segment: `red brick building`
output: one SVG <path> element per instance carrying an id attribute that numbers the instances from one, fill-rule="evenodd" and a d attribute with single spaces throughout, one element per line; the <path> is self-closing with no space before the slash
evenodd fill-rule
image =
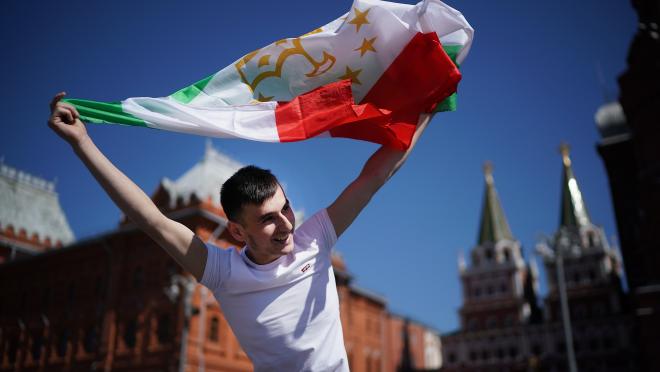
<path id="1" fill-rule="evenodd" d="M 149 238 L 129 222 L 123 220 L 118 229 L 25 259 L 17 259 L 0 266 L 0 371 L 87 371 L 91 370 L 146 371 L 251 371 L 252 367 L 223 316 L 221 306 L 210 291 L 200 285 Z M 440 339 L 438 333 L 423 325 L 405 320 L 388 312 L 385 299 L 353 285 L 345 263 L 336 253 L 333 258 L 346 348 L 352 370 L 368 372 L 439 368 L 441 362 Z M 241 165 L 208 146 L 204 159 L 175 181 L 164 179 L 151 198 L 165 214 L 189 227 L 202 238 L 223 248 L 236 243 L 224 229 L 228 220 L 219 206 L 219 185 Z"/>

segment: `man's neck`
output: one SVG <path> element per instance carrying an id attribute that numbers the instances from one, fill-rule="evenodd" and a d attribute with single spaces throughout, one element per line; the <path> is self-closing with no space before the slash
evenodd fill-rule
<path id="1" fill-rule="evenodd" d="M 249 249 L 249 246 L 245 246 L 245 251 L 246 255 L 250 261 L 258 265 L 264 265 L 268 264 L 276 260 L 281 256 L 262 256 L 264 257 L 259 256 L 259 257 L 255 256 L 253 252 Z"/>

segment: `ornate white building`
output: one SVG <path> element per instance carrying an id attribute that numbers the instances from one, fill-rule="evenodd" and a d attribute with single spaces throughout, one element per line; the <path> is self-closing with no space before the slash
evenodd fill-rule
<path id="1" fill-rule="evenodd" d="M 54 182 L 48 181 L 12 167 L 0 161 L 0 263 L 20 258 L 27 257 L 72 243 L 75 238 L 60 205 Z"/>

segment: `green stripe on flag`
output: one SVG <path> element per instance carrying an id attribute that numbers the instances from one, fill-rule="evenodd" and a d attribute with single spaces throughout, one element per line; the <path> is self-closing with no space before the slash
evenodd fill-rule
<path id="1" fill-rule="evenodd" d="M 455 111 L 457 107 L 457 95 L 455 92 L 444 100 L 438 103 L 434 112 Z M 443 45 L 443 49 L 458 68 L 460 68 L 456 61 L 456 58 L 462 46 L 458 45 Z"/>
<path id="2" fill-rule="evenodd" d="M 457 45 L 442 45 L 443 49 L 454 63 L 456 64 L 456 58 L 462 47 L 463 46 Z"/>
<path id="3" fill-rule="evenodd" d="M 77 109 L 81 116 L 81 120 L 85 122 L 105 124 L 121 124 L 126 125 L 147 127 L 145 122 L 129 113 L 124 112 L 120 102 L 113 102 L 109 103 L 78 99 L 64 99 L 63 101 L 73 105 Z"/>
<path id="4" fill-rule="evenodd" d="M 170 97 L 181 103 L 187 104 L 200 94 L 212 78 L 215 75 L 211 75 L 211 76 L 199 81 L 192 85 L 182 89 L 174 93 Z"/>

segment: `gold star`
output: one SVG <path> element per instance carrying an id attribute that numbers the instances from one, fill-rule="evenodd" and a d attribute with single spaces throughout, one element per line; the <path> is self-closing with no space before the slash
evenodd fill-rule
<path id="1" fill-rule="evenodd" d="M 261 93 L 259 93 L 258 96 L 257 100 L 260 102 L 266 102 L 270 101 L 275 97 L 273 96 L 265 96 Z"/>
<path id="2" fill-rule="evenodd" d="M 356 25 L 356 33 L 360 31 L 361 26 L 365 24 L 369 24 L 369 22 L 367 18 L 367 16 L 370 10 L 370 8 L 363 12 L 356 8 L 354 8 L 355 12 L 355 17 L 347 23 Z"/>
<path id="3" fill-rule="evenodd" d="M 360 51 L 360 55 L 361 57 L 368 51 L 376 52 L 375 48 L 373 47 L 373 43 L 374 43 L 377 37 L 372 37 L 374 38 L 368 39 L 364 38 L 361 46 L 353 50 L 356 51 Z"/>
<path id="4" fill-rule="evenodd" d="M 345 74 L 339 77 L 339 78 L 343 80 L 346 79 L 351 79 L 351 82 L 355 84 L 361 85 L 361 83 L 359 79 L 358 80 L 358 75 L 361 73 L 362 69 L 359 69 L 354 71 L 349 68 L 351 67 L 346 66 L 346 70 Z"/>

